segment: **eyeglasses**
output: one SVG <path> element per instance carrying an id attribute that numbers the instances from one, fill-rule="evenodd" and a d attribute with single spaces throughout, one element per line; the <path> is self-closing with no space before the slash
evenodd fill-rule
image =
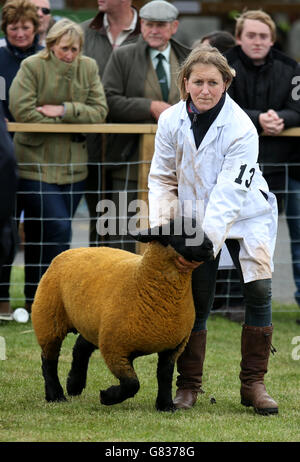
<path id="1" fill-rule="evenodd" d="M 51 11 L 49 8 L 43 7 L 37 7 L 37 11 L 38 10 L 40 9 L 44 15 L 48 15 L 52 12 Z"/>

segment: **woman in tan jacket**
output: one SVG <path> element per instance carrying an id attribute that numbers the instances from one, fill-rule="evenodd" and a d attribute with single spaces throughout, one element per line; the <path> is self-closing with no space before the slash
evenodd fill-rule
<path id="1" fill-rule="evenodd" d="M 20 175 L 18 202 L 18 210 L 24 210 L 24 227 L 26 239 L 25 254 L 25 285 L 26 307 L 30 311 L 37 284 L 53 258 L 61 252 L 69 248 L 71 237 L 71 221 L 83 193 L 87 169 L 87 153 L 85 136 L 81 134 L 57 133 L 16 133 L 14 140 Z M 36 55 L 24 60 L 10 90 L 10 109 L 17 122 L 30 123 L 103 123 L 107 114 L 107 104 L 96 62 L 92 59 L 81 55 L 83 43 L 83 33 L 79 25 L 67 19 L 62 19 L 51 28 L 47 36 L 45 50 Z"/>

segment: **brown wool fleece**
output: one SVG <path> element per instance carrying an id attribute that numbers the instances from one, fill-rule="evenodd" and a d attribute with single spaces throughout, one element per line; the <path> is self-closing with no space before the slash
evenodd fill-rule
<path id="1" fill-rule="evenodd" d="M 80 248 L 66 251 L 56 257 L 42 278 L 38 288 L 32 308 L 32 320 L 35 332 L 45 358 L 54 359 L 57 355 L 55 339 L 63 340 L 68 331 L 75 328 L 87 340 L 99 348 L 111 372 L 119 377 L 125 374 L 132 374 L 128 367 L 128 362 L 123 359 L 138 351 L 147 354 L 177 348 L 175 361 L 184 349 L 194 323 L 195 314 L 191 286 L 191 272 L 187 274 L 179 273 L 174 263 L 176 252 L 170 247 L 164 247 L 156 242 L 147 245 L 143 256 L 133 254 L 122 250 L 103 247 Z"/>

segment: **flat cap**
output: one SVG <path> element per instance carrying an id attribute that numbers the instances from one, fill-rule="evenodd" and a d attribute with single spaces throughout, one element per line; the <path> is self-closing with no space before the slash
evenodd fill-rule
<path id="1" fill-rule="evenodd" d="M 173 5 L 167 1 L 163 0 L 153 0 L 146 4 L 140 9 L 139 14 L 140 18 L 145 19 L 150 21 L 171 22 L 177 19 L 179 12 L 177 8 Z"/>

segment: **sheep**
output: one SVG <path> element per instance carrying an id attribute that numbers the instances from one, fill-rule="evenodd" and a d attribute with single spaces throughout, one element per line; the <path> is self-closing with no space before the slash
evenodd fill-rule
<path id="1" fill-rule="evenodd" d="M 41 348 L 42 366 L 47 401 L 66 401 L 57 373 L 59 352 L 63 340 L 69 332 L 80 333 L 73 349 L 72 365 L 67 380 L 67 393 L 71 396 L 80 395 L 85 387 L 89 359 L 94 350 L 99 348 L 107 366 L 115 377 L 119 380 L 119 384 L 100 391 L 100 402 L 105 405 L 113 405 L 134 396 L 139 391 L 140 383 L 133 367 L 133 359 L 158 352 L 157 378 L 158 386 L 156 409 L 160 411 L 175 411 L 172 399 L 172 381 L 175 362 L 184 349 L 194 324 L 195 314 L 191 284 L 191 271 L 187 273 L 180 272 L 175 265 L 175 259 L 179 254 L 191 261 L 205 261 L 213 258 L 212 242 L 202 233 L 199 245 L 185 245 L 199 235 L 194 220 L 181 217 L 169 222 L 169 234 L 165 225 L 149 229 L 134 236 L 138 241 L 147 243 L 143 256 L 115 248 L 101 247 L 80 248 L 68 250 L 55 257 L 39 283 L 32 308 L 32 321 L 36 337 Z M 178 224 L 182 224 L 182 234 L 177 234 Z M 193 229 L 193 235 L 185 230 Z"/>

